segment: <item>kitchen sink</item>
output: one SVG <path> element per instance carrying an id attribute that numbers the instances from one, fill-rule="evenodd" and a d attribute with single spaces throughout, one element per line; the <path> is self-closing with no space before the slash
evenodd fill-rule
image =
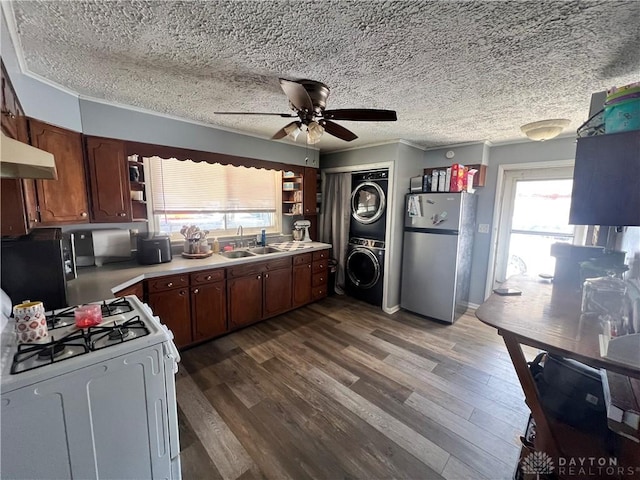
<path id="1" fill-rule="evenodd" d="M 238 258 L 249 257 L 254 256 L 254 254 L 246 250 L 233 250 L 229 251 L 219 252 L 221 253 L 219 254 L 227 258 Z"/>
<path id="2" fill-rule="evenodd" d="M 280 253 L 283 251 L 282 250 L 269 246 L 263 246 L 261 247 L 257 247 L 251 248 L 250 247 L 249 252 L 260 255 L 263 254 L 276 253 Z"/>

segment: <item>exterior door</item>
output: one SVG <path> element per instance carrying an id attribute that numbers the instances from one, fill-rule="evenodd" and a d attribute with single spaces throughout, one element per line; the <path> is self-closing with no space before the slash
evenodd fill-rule
<path id="1" fill-rule="evenodd" d="M 568 224 L 572 185 L 572 167 L 528 170 L 513 170 L 505 173 L 503 200 L 497 238 L 495 272 L 492 284 L 494 288 L 514 274 L 540 275 L 553 275 L 555 266 L 555 258 L 550 255 L 551 244 L 558 242 L 574 243 L 574 239 L 580 243 L 582 238 L 574 238 L 583 230 Z"/>

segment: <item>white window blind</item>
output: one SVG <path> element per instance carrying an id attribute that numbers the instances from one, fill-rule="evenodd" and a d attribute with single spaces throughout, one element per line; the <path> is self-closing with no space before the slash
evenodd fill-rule
<path id="1" fill-rule="evenodd" d="M 151 199 L 157 229 L 169 233 L 175 233 L 184 224 L 196 224 L 219 235 L 234 234 L 237 226 L 242 225 L 250 231 L 265 229 L 269 232 L 280 232 L 281 206 L 282 171 L 270 170 L 170 159 L 152 157 L 148 159 L 151 178 L 150 189 L 147 193 Z"/>
<path id="2" fill-rule="evenodd" d="M 154 213 L 175 212 L 224 212 L 233 210 L 238 211 L 275 211 L 279 202 L 276 194 L 281 186 L 281 171 L 241 167 L 229 165 L 211 164 L 204 162 L 182 161 L 174 159 L 162 159 L 152 156 L 151 163 Z"/>

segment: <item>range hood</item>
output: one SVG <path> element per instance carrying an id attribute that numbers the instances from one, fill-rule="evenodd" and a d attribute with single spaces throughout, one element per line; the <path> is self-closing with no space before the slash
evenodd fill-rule
<path id="1" fill-rule="evenodd" d="M 1 134 L 0 157 L 0 176 L 3 178 L 22 178 L 45 179 L 57 179 L 57 174 L 54 156 L 50 153 L 10 138 L 3 133 Z"/>

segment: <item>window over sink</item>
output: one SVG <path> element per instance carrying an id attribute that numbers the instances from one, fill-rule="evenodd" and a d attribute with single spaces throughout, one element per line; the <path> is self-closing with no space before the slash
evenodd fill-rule
<path id="1" fill-rule="evenodd" d="M 202 230 L 210 230 L 210 237 L 215 237 L 234 236 L 241 225 L 245 234 L 259 233 L 263 228 L 269 233 L 279 233 L 281 229 L 282 210 L 281 195 L 282 171 L 252 168 L 179 160 L 172 158 L 149 157 L 145 159 L 150 173 L 147 195 L 151 202 L 152 219 L 150 229 L 170 234 L 172 238 L 181 239 L 180 230 L 183 225 L 197 224 Z"/>

